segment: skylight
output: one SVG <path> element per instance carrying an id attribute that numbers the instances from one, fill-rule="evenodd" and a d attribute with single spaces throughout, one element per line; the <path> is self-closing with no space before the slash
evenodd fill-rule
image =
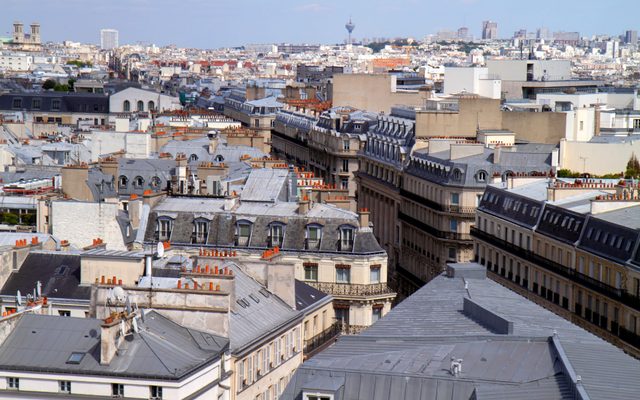
<path id="1" fill-rule="evenodd" d="M 85 354 L 86 353 L 77 352 L 73 352 L 69 357 L 66 363 L 69 364 L 80 364 L 80 363 L 83 358 Z"/>

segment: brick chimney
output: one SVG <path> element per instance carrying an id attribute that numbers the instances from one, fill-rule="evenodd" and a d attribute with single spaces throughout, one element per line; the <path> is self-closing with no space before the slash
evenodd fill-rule
<path id="1" fill-rule="evenodd" d="M 363 208 L 359 210 L 358 215 L 359 225 L 360 229 L 366 229 L 370 228 L 370 212 L 367 208 Z"/>
<path id="2" fill-rule="evenodd" d="M 101 326 L 101 333 L 100 340 L 101 344 L 100 361 L 100 365 L 109 365 L 113 359 L 119 347 L 125 338 L 126 335 L 132 333 L 132 321 L 135 316 L 134 314 L 126 315 L 122 314 L 118 314 L 115 316 L 110 316 L 104 320 Z"/>

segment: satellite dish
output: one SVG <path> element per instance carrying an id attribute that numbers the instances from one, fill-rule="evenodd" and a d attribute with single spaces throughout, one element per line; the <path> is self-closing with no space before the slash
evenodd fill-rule
<path id="1" fill-rule="evenodd" d="M 123 302 L 126 298 L 126 294 L 123 288 L 119 286 L 115 286 L 117 287 L 113 288 L 113 299 L 119 303 L 119 302 Z"/>
<path id="2" fill-rule="evenodd" d="M 17 290 L 16 297 L 16 304 L 19 306 L 23 305 L 22 304 L 22 298 L 20 290 Z"/>
<path id="3" fill-rule="evenodd" d="M 158 242 L 157 245 L 157 250 L 156 252 L 157 256 L 161 258 L 164 257 L 164 246 L 162 242 Z"/>

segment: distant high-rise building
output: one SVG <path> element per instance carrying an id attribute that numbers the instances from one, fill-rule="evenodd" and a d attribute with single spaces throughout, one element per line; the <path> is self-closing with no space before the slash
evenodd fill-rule
<path id="1" fill-rule="evenodd" d="M 547 40 L 551 38 L 551 36 L 548 28 L 544 27 L 541 27 L 540 29 L 539 27 L 536 33 L 536 39 L 538 39 Z"/>
<path id="2" fill-rule="evenodd" d="M 526 39 L 527 37 L 527 30 L 525 29 L 521 29 L 515 32 L 513 38 L 516 39 Z"/>
<path id="3" fill-rule="evenodd" d="M 498 27 L 497 23 L 492 21 L 483 21 L 482 26 L 482 39 L 489 40 L 497 39 L 498 35 L 497 31 Z"/>
<path id="4" fill-rule="evenodd" d="M 119 34 L 117 30 L 113 29 L 103 29 L 100 31 L 101 41 L 101 48 L 104 50 L 108 50 L 116 48 L 119 46 L 118 37 Z"/>
<path id="5" fill-rule="evenodd" d="M 636 45 L 638 41 L 638 32 L 635 30 L 627 30 L 625 33 L 625 43 L 628 44 Z"/>
<path id="6" fill-rule="evenodd" d="M 457 39 L 459 40 L 466 41 L 470 40 L 469 29 L 466 27 L 462 27 L 458 29 L 457 34 Z"/>

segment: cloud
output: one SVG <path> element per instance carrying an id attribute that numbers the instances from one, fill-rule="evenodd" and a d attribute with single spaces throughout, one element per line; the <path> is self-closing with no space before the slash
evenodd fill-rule
<path id="1" fill-rule="evenodd" d="M 295 10 L 299 12 L 317 13 L 321 13 L 326 12 L 331 10 L 330 6 L 317 3 L 306 3 L 308 4 L 303 4 L 295 7 Z"/>

